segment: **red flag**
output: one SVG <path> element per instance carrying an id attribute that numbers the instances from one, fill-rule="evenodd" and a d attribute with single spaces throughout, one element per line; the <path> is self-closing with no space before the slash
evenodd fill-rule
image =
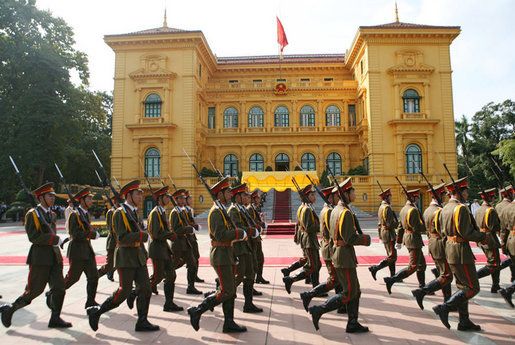
<path id="1" fill-rule="evenodd" d="M 288 41 L 282 24 L 278 17 L 276 17 L 277 19 L 277 41 L 280 47 L 280 50 L 281 54 L 282 54 L 284 47 L 288 45 Z"/>

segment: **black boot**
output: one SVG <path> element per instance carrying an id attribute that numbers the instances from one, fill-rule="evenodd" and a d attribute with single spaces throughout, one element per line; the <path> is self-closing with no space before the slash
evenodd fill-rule
<path id="1" fill-rule="evenodd" d="M 319 278 L 319 271 L 315 270 L 310 276 L 310 281 L 312 285 L 313 289 L 314 288 L 319 285 L 320 285 Z"/>
<path id="2" fill-rule="evenodd" d="M 488 266 L 484 266 L 478 270 L 477 271 L 477 275 L 478 279 L 480 279 L 490 275 L 491 273 L 491 272 Z"/>
<path id="3" fill-rule="evenodd" d="M 393 262 L 388 265 L 390 273 L 390 277 L 393 277 L 396 273 L 396 262 Z"/>
<path id="4" fill-rule="evenodd" d="M 451 296 L 452 295 L 451 284 L 452 283 L 449 283 L 442 287 L 442 291 L 444 299 L 444 302 L 447 302 Z"/>
<path id="5" fill-rule="evenodd" d="M 199 331 L 199 324 L 201 316 L 204 312 L 211 309 L 212 310 L 218 303 L 216 299 L 216 295 L 212 294 L 204 299 L 201 304 L 196 307 L 191 307 L 187 309 L 187 311 L 190 317 L 190 322 L 195 331 Z"/>
<path id="6" fill-rule="evenodd" d="M 459 305 L 467 301 L 465 293 L 461 290 L 459 290 L 450 297 L 447 302 L 433 307 L 433 311 L 438 315 L 441 321 L 445 326 L 446 328 L 450 329 L 450 325 L 448 321 L 448 316 L 450 311 L 456 311 Z"/>
<path id="7" fill-rule="evenodd" d="M 514 282 L 515 280 L 515 263 L 511 263 L 510 266 L 511 276 L 511 280 L 509 281 Z"/>
<path id="8" fill-rule="evenodd" d="M 195 288 L 195 282 L 196 272 L 194 267 L 191 267 L 187 268 L 187 276 L 188 286 L 186 292 L 188 294 L 196 295 L 200 295 L 203 293 L 202 292 Z"/>
<path id="9" fill-rule="evenodd" d="M 369 268 L 368 268 L 371 273 L 374 280 L 377 280 L 376 277 L 377 272 L 388 265 L 388 261 L 387 260 L 383 260 L 377 265 L 370 266 Z M 395 265 L 394 268 L 395 270 Z"/>
<path id="10" fill-rule="evenodd" d="M 128 307 L 132 310 L 134 306 L 134 302 L 138 294 L 136 290 L 134 289 L 133 288 L 127 297 L 126 302 Z"/>
<path id="11" fill-rule="evenodd" d="M 113 282 L 114 282 L 114 271 L 110 271 L 106 273 L 107 279 Z"/>
<path id="12" fill-rule="evenodd" d="M 342 306 L 338 308 L 337 313 L 340 314 L 346 314 L 347 312 L 347 305 L 343 304 L 345 305 L 342 305 Z"/>
<path id="13" fill-rule="evenodd" d="M 405 268 L 400 271 L 396 273 L 393 277 L 385 277 L 383 278 L 386 285 L 387 290 L 390 295 L 391 293 L 391 289 L 394 283 L 399 282 L 400 282 L 405 278 L 408 276 L 408 268 Z"/>
<path id="14" fill-rule="evenodd" d="M 497 293 L 500 289 L 500 270 L 497 270 L 491 273 L 492 280 L 491 293 Z"/>
<path id="15" fill-rule="evenodd" d="M 258 313 L 263 312 L 263 309 L 259 308 L 253 304 L 253 289 L 252 282 L 246 281 L 244 281 L 243 286 L 243 290 L 245 301 L 243 309 L 244 314 L 245 313 Z"/>
<path id="16" fill-rule="evenodd" d="M 435 279 L 423 287 L 418 289 L 413 290 L 411 291 L 417 302 L 421 310 L 424 310 L 423 301 L 424 297 L 430 293 L 433 293 L 438 290 L 442 288 L 442 287 L 438 280 Z"/>
<path id="17" fill-rule="evenodd" d="M 255 283 L 260 284 L 269 284 L 270 282 L 264 279 L 262 274 L 263 272 L 263 267 L 258 265 L 259 266 L 257 271 Z"/>
<path id="18" fill-rule="evenodd" d="M 438 278 L 440 275 L 440 273 L 437 267 L 433 268 L 431 270 L 432 274 L 436 277 L 434 278 Z"/>
<path id="19" fill-rule="evenodd" d="M 513 284 L 509 287 L 505 289 L 500 289 L 499 292 L 501 295 L 509 305 L 510 305 L 513 309 L 514 305 L 512 301 L 512 296 L 515 291 L 515 284 L 511 283 Z"/>
<path id="20" fill-rule="evenodd" d="M 52 290 L 45 292 L 45 299 L 47 307 L 51 310 L 53 309 L 52 300 Z"/>
<path id="21" fill-rule="evenodd" d="M 198 261 L 195 266 L 195 277 L 194 279 L 195 283 L 204 283 L 205 281 L 199 277 L 198 276 L 198 268 L 199 270 Z"/>
<path id="22" fill-rule="evenodd" d="M 181 307 L 175 304 L 173 300 L 174 296 L 174 291 L 175 287 L 173 283 L 165 281 L 164 285 L 165 303 L 163 307 L 163 311 L 168 312 L 173 312 L 184 311 L 183 307 Z"/>
<path id="23" fill-rule="evenodd" d="M 311 290 L 300 293 L 300 296 L 302 300 L 304 308 L 308 312 L 309 305 L 311 301 L 314 297 L 322 296 L 323 294 L 327 295 L 327 283 L 322 283 L 324 284 L 320 284 Z"/>
<path id="24" fill-rule="evenodd" d="M 5 304 L 1 306 L 2 310 L 1 319 L 3 326 L 7 328 L 11 327 L 12 317 L 15 311 L 24 307 L 30 303 L 25 300 L 21 297 L 20 297 L 12 304 Z"/>
<path id="25" fill-rule="evenodd" d="M 303 266 L 301 262 L 302 261 L 297 261 L 293 263 L 288 267 L 286 268 L 282 268 L 281 271 L 284 277 L 286 277 L 290 275 L 291 273 L 292 272 L 302 267 Z"/>
<path id="26" fill-rule="evenodd" d="M 99 306 L 99 302 L 98 304 L 95 299 L 97 291 L 98 281 L 97 279 L 90 281 L 89 279 L 87 282 L 87 300 L 85 304 L 85 309 L 95 306 Z"/>
<path id="27" fill-rule="evenodd" d="M 419 281 L 419 288 L 423 288 L 425 285 L 425 271 L 418 271 L 416 272 L 418 283 Z"/>
<path id="28" fill-rule="evenodd" d="M 500 266 L 500 270 L 501 270 L 507 267 L 513 267 L 511 258 L 509 258 L 501 262 Z"/>
<path id="29" fill-rule="evenodd" d="M 475 324 L 469 319 L 468 306 L 468 301 L 464 302 L 458 306 L 459 318 L 459 325 L 458 323 L 457 329 L 461 331 L 480 331 L 481 327 L 480 326 Z"/>
<path id="30" fill-rule="evenodd" d="M 104 313 L 115 308 L 117 306 L 113 304 L 113 302 L 112 297 L 108 297 L 101 306 L 97 306 L 93 307 L 87 309 L 88 319 L 89 317 L 89 323 L 92 330 L 97 331 L 98 329 L 98 325 L 100 316 Z"/>
<path id="31" fill-rule="evenodd" d="M 253 288 L 253 296 L 262 296 L 263 294 L 263 293 Z"/>
<path id="32" fill-rule="evenodd" d="M 346 333 L 364 333 L 369 331 L 369 328 L 361 325 L 358 320 L 359 308 L 359 298 L 355 298 L 349 302 L 347 306 L 348 322 L 346 328 Z"/>
<path id="33" fill-rule="evenodd" d="M 140 293 L 137 298 L 137 306 L 138 318 L 137 322 L 135 326 L 135 332 L 146 332 L 157 331 L 161 328 L 159 326 L 152 324 L 148 321 L 148 314 L 149 306 L 151 295 L 144 295 Z"/>
<path id="34" fill-rule="evenodd" d="M 285 285 L 285 288 L 288 294 L 291 294 L 291 286 L 292 286 L 294 282 L 299 281 L 306 278 L 306 276 L 307 276 L 305 271 L 303 271 L 301 272 L 295 276 L 291 277 L 289 276 L 283 277 L 283 281 Z"/>
<path id="35" fill-rule="evenodd" d="M 234 303 L 235 299 L 231 298 L 223 303 L 223 307 L 222 305 L 224 316 L 223 333 L 236 333 L 247 332 L 247 327 L 238 325 L 234 321 Z"/>
<path id="36" fill-rule="evenodd" d="M 308 310 L 311 315 L 313 324 L 316 330 L 319 331 L 319 321 L 323 314 L 336 310 L 343 305 L 342 300 L 342 295 L 338 294 L 331 297 L 324 302 L 324 304 L 320 305 L 311 306 Z"/>
<path id="37" fill-rule="evenodd" d="M 61 319 L 60 315 L 61 313 L 62 307 L 64 300 L 64 292 L 60 293 L 52 292 L 52 301 L 53 307 L 50 319 L 48 325 L 49 328 L 67 328 L 72 327 L 72 324 Z"/>

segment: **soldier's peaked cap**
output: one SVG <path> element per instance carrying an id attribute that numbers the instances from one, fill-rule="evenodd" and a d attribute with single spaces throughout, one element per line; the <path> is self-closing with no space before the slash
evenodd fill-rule
<path id="1" fill-rule="evenodd" d="M 215 184 L 210 188 L 211 193 L 216 196 L 218 193 L 230 187 L 228 177 L 224 177 L 224 178 Z"/>
<path id="2" fill-rule="evenodd" d="M 234 196 L 240 193 L 244 193 L 247 192 L 247 185 L 248 184 L 244 183 L 242 184 L 241 184 L 231 188 L 231 192 L 233 196 Z"/>
<path id="3" fill-rule="evenodd" d="M 463 190 L 468 188 L 468 177 L 466 176 L 455 181 L 456 186 L 459 190 Z M 455 186 L 452 182 L 448 184 L 446 186 L 450 193 L 454 193 L 455 191 Z"/>
<path id="4" fill-rule="evenodd" d="M 160 188 L 159 189 L 154 191 L 154 197 L 157 198 L 159 197 L 167 194 L 169 189 L 169 186 L 164 186 Z"/>
<path id="5" fill-rule="evenodd" d="M 140 180 L 133 180 L 122 187 L 120 191 L 120 194 L 125 197 L 128 193 L 132 191 L 137 190 L 141 191 L 140 186 Z"/>
<path id="6" fill-rule="evenodd" d="M 389 196 L 392 195 L 391 190 L 392 189 L 388 188 L 382 192 L 378 195 L 381 199 L 385 199 Z"/>
<path id="7" fill-rule="evenodd" d="M 490 200 L 490 199 L 494 198 L 497 192 L 497 188 L 490 188 L 492 189 L 485 190 L 480 192 L 479 195 L 480 195 L 482 199 L 486 200 Z"/>
<path id="8" fill-rule="evenodd" d="M 446 191 L 445 184 L 443 183 L 440 184 L 436 186 L 433 186 L 434 191 L 439 195 L 441 195 L 445 193 Z M 432 193 L 431 189 L 429 188 L 427 191 L 427 193 Z"/>
<path id="9" fill-rule="evenodd" d="M 352 185 L 352 181 L 351 177 L 346 178 L 343 182 L 339 183 L 339 188 L 344 192 L 349 190 L 354 187 Z M 337 192 L 338 190 L 339 189 L 335 186 L 333 189 L 333 192 Z"/>
<path id="10" fill-rule="evenodd" d="M 47 193 L 51 193 L 55 194 L 54 185 L 54 183 L 52 182 L 47 182 L 33 191 L 33 192 L 37 199 L 38 198 L 43 195 Z"/>
<path id="11" fill-rule="evenodd" d="M 331 185 L 331 187 L 328 187 L 321 190 L 321 191 L 324 195 L 325 197 L 329 197 L 330 195 L 334 193 L 333 190 L 334 189 Z"/>
<path id="12" fill-rule="evenodd" d="M 84 198 L 88 196 L 93 196 L 93 194 L 91 192 L 89 187 L 85 187 L 73 196 L 73 197 L 76 201 L 80 201 L 81 198 Z"/>

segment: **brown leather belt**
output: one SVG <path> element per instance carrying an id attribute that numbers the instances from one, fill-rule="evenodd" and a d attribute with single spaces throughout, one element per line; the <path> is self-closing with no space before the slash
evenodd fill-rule
<path id="1" fill-rule="evenodd" d="M 232 246 L 232 242 L 230 241 L 211 241 L 211 246 L 214 247 L 230 247 Z"/>
<path id="2" fill-rule="evenodd" d="M 405 232 L 409 233 L 413 233 L 415 232 L 411 229 L 405 229 Z"/>
<path id="3" fill-rule="evenodd" d="M 127 244 L 117 243 L 117 246 L 121 248 L 130 248 L 134 247 L 135 248 L 140 247 L 140 242 L 136 242 L 133 244 Z"/>
<path id="4" fill-rule="evenodd" d="M 460 237 L 456 236 L 447 236 L 447 241 L 451 242 L 452 243 L 462 243 L 469 242 L 464 239 Z"/>
<path id="5" fill-rule="evenodd" d="M 481 227 L 480 232 L 487 233 L 491 232 L 490 231 L 490 229 L 486 228 L 482 228 Z"/>
<path id="6" fill-rule="evenodd" d="M 343 247 L 347 245 L 347 243 L 343 240 L 336 240 L 335 242 L 334 240 L 334 245 L 338 246 L 339 247 Z"/>
<path id="7" fill-rule="evenodd" d="M 510 231 L 510 233 L 511 235 L 515 235 L 515 229 L 514 229 Z"/>
<path id="8" fill-rule="evenodd" d="M 439 234 L 435 233 L 430 233 L 431 238 L 441 239 L 442 238 Z"/>

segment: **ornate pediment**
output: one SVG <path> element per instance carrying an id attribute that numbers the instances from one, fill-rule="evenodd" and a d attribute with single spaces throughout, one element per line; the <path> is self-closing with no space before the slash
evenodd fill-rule
<path id="1" fill-rule="evenodd" d="M 421 74 L 431 74 L 435 69 L 434 67 L 424 63 L 423 59 L 424 57 L 422 52 L 417 50 L 403 50 L 395 52 L 397 65 L 393 66 L 388 69 L 388 73 L 395 75 L 400 74 L 414 73 Z"/>
<path id="2" fill-rule="evenodd" d="M 167 69 L 167 57 L 160 55 L 153 54 L 142 56 L 140 60 L 140 68 L 130 73 L 129 74 L 130 78 L 134 80 L 159 79 L 172 79 L 176 77 L 175 73 Z"/>

